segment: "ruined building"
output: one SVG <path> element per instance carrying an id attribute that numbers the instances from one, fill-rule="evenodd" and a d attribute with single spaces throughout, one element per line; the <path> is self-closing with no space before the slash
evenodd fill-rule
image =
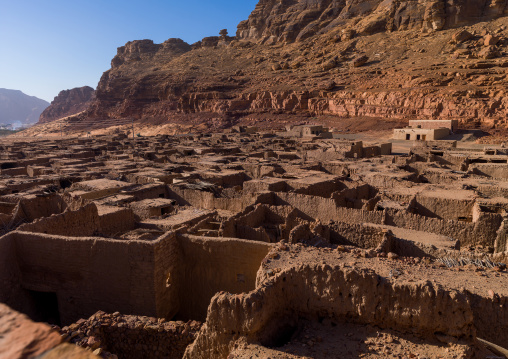
<path id="1" fill-rule="evenodd" d="M 10 140 L 2 141 L 0 165 L 0 301 L 13 309 L 1 309 L 15 317 L 13 310 L 26 314 L 32 321 L 50 323 L 61 332 L 46 350 L 73 350 L 63 340 L 87 349 L 79 355 L 127 358 L 213 358 L 274 357 L 278 353 L 288 358 L 339 356 L 392 357 L 418 352 L 420 356 L 477 357 L 486 351 L 480 338 L 499 346 L 508 343 L 507 276 L 508 157 L 503 149 L 479 150 L 456 143 L 454 147 L 417 146 L 407 153 L 393 152 L 391 145 L 323 138 L 286 137 L 258 131 L 235 131 L 208 135 L 168 136 L 135 139 L 119 136 L 33 141 Z"/>

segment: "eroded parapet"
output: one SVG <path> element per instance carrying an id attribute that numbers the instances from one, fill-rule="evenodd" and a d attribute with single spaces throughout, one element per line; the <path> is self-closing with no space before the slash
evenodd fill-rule
<path id="1" fill-rule="evenodd" d="M 505 343 L 508 339 L 505 328 L 508 312 L 506 308 L 508 291 L 502 283 L 493 281 L 487 284 L 493 285 L 492 295 L 481 291 L 475 285 L 482 281 L 477 276 L 471 280 L 471 273 L 456 274 L 455 280 L 451 281 L 444 278 L 447 274 L 443 269 L 399 267 L 395 275 L 393 265 L 389 260 L 360 258 L 347 254 L 308 248 L 303 251 L 297 246 L 281 246 L 278 251 L 270 252 L 258 274 L 256 291 L 239 295 L 220 293 L 213 298 L 208 311 L 207 320 L 194 344 L 187 349 L 185 358 L 226 358 L 238 339 L 267 346 L 273 346 L 284 333 L 296 327 L 300 318 L 318 321 L 324 318 L 331 318 L 339 323 L 343 321 L 376 326 L 415 334 L 423 337 L 446 336 L 473 345 L 475 336 L 486 337 L 497 343 Z"/>

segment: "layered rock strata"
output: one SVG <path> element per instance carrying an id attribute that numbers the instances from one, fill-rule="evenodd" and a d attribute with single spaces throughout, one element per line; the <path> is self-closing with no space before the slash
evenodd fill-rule
<path id="1" fill-rule="evenodd" d="M 45 109 L 40 116 L 39 121 L 40 124 L 46 123 L 79 113 L 87 109 L 94 97 L 95 92 L 94 89 L 88 86 L 83 86 L 85 87 L 76 88 L 69 90 L 64 90 L 59 93 L 51 103 L 50 106 Z"/>

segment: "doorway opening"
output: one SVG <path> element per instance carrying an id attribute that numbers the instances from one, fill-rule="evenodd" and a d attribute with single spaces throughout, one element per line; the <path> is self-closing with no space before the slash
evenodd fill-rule
<path id="1" fill-rule="evenodd" d="M 61 325 L 60 314 L 58 304 L 58 300 L 56 292 L 43 292 L 28 290 L 29 295 L 32 300 L 34 312 L 33 310 L 32 320 L 60 326 Z"/>

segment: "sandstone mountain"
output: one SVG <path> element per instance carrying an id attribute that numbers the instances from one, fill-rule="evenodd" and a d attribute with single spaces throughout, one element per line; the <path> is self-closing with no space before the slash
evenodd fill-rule
<path id="1" fill-rule="evenodd" d="M 0 124 L 6 125 L 9 124 L 16 126 L 26 125 L 36 123 L 39 117 L 39 116 L 49 104 L 48 102 L 33 96 L 29 96 L 18 90 L 4 89 L 0 88 Z"/>
<path id="2" fill-rule="evenodd" d="M 376 0 L 260 0 L 249 18 L 239 24 L 236 38 L 228 37 L 226 32 L 190 45 L 177 38 L 156 45 L 150 40 L 133 41 L 118 49 L 110 70 L 103 73 L 95 97 L 84 119 L 99 121 L 110 118 L 179 123 L 186 126 L 204 125 L 208 129 L 228 126 L 234 123 L 259 123 L 265 126 L 279 125 L 292 121 L 310 120 L 334 126 L 368 119 L 380 125 L 403 122 L 413 118 L 457 118 L 464 123 L 502 130 L 506 127 L 507 103 L 505 91 L 508 62 L 504 57 L 508 46 L 507 2 L 503 0 L 410 1 Z"/>
<path id="3" fill-rule="evenodd" d="M 434 0 L 414 1 L 376 0 L 298 0 L 286 1 L 260 0 L 254 11 L 248 19 L 238 25 L 238 38 L 260 41 L 264 43 L 291 42 L 302 40 L 318 34 L 323 34 L 338 28 L 348 28 L 361 35 L 367 35 L 387 31 L 402 31 L 406 30 L 421 31 L 432 31 L 466 25 L 481 21 L 487 21 L 506 14 L 506 0 L 462 0 L 456 1 Z"/>
<path id="4" fill-rule="evenodd" d="M 45 109 L 40 116 L 39 123 L 45 123 L 59 119 L 68 116 L 76 114 L 85 110 L 89 107 L 90 103 L 93 99 L 95 93 L 94 89 L 88 86 L 83 86 L 85 87 L 76 88 L 69 90 L 63 90 L 55 97 L 50 106 Z"/>

